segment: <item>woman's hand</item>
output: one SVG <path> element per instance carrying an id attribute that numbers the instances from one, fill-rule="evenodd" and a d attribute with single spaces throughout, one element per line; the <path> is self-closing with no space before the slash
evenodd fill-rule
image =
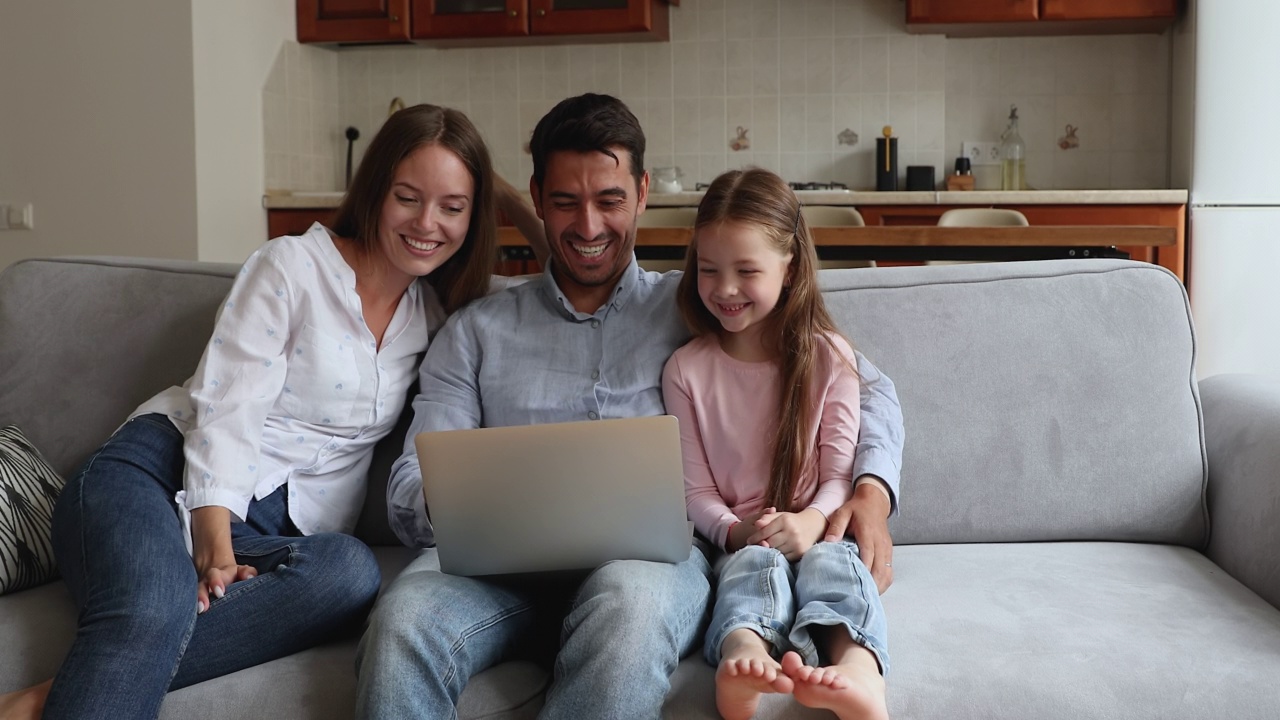
<path id="1" fill-rule="evenodd" d="M 216 506 L 207 506 L 192 510 L 192 530 L 193 558 L 197 575 L 197 603 L 198 613 L 203 613 L 210 607 L 211 598 L 221 598 L 230 584 L 255 577 L 258 573 L 253 567 L 236 563 L 231 541 L 230 522 L 230 512 L 227 508 Z"/>
<path id="2" fill-rule="evenodd" d="M 827 519 L 821 512 L 813 508 L 808 508 L 798 513 L 782 512 L 771 512 L 763 514 L 755 521 L 756 532 L 748 538 L 748 543 L 776 549 L 790 562 L 798 561 L 806 551 L 821 539 L 827 526 Z"/>

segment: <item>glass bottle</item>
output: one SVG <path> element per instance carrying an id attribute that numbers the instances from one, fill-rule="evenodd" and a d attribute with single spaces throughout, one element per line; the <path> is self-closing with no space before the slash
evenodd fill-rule
<path id="1" fill-rule="evenodd" d="M 1025 190 L 1027 186 L 1025 165 L 1026 147 L 1018 131 L 1018 117 L 1016 105 L 1011 105 L 1009 124 L 1001 136 L 1000 152 L 1002 173 L 1002 190 Z"/>

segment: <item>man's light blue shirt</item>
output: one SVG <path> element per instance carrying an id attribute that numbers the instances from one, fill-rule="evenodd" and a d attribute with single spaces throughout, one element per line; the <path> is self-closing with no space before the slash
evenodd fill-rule
<path id="1" fill-rule="evenodd" d="M 387 496 L 390 526 L 403 543 L 412 547 L 431 547 L 435 541 L 426 510 L 414 437 L 420 432 L 663 415 L 661 376 L 666 360 L 691 337 L 675 304 L 681 272 L 660 273 L 643 271 L 633 259 L 607 302 L 594 313 L 577 312 L 556 285 L 549 266 L 541 277 L 475 301 L 453 315 L 431 343 L 420 370 L 420 390 L 413 402 L 414 416 L 401 457 L 393 465 Z M 893 383 L 859 353 L 858 368 L 861 378 L 861 427 L 852 477 L 868 474 L 881 478 L 888 486 L 896 513 L 903 440 L 902 414 Z"/>

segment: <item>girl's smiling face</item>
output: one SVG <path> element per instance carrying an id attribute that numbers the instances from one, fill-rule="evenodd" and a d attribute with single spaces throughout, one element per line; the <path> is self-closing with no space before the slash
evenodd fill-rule
<path id="1" fill-rule="evenodd" d="M 750 338 L 758 339 L 762 324 L 777 306 L 789 278 L 792 255 L 779 252 L 764 231 L 757 225 L 732 221 L 725 221 L 698 230 L 697 253 L 698 292 L 703 303 L 716 318 L 726 332 L 744 337 L 734 339 L 735 346 Z"/>

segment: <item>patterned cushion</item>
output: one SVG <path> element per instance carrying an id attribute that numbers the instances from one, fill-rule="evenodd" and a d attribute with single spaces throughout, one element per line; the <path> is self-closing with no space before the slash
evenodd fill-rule
<path id="1" fill-rule="evenodd" d="M 57 576 L 50 534 L 52 510 L 64 482 L 15 426 L 0 428 L 0 595 L 48 582 Z"/>

